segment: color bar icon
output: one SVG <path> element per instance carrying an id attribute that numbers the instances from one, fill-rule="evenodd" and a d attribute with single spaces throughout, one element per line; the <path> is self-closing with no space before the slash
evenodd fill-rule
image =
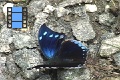
<path id="1" fill-rule="evenodd" d="M 10 28 L 27 28 L 27 7 L 7 7 L 7 27 Z"/>

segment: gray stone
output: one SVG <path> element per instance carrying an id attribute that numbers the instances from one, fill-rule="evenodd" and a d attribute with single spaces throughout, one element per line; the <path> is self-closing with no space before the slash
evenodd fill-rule
<path id="1" fill-rule="evenodd" d="M 11 42 L 12 36 L 11 38 L 12 34 L 12 30 L 7 28 L 7 25 L 3 25 L 5 26 L 2 26 L 0 34 L 0 52 L 10 52 L 10 48 L 9 45 L 12 41 Z"/>
<path id="2" fill-rule="evenodd" d="M 28 8 L 28 12 L 31 14 L 36 15 L 44 9 L 46 5 L 50 5 L 48 0 L 34 0 L 30 2 Z"/>
<path id="3" fill-rule="evenodd" d="M 108 32 L 104 32 L 104 34 L 102 34 L 101 39 L 102 40 L 110 39 L 111 38 L 115 37 L 115 34 L 113 32 L 109 33 Z"/>
<path id="4" fill-rule="evenodd" d="M 56 10 L 57 17 L 61 17 L 70 13 L 71 11 L 66 9 L 63 7 L 57 7 Z"/>
<path id="5" fill-rule="evenodd" d="M 5 76 L 4 74 L 0 74 L 0 79 L 3 80 L 8 80 Z"/>
<path id="6" fill-rule="evenodd" d="M 113 55 L 115 61 L 118 66 L 120 66 L 120 53 L 117 53 Z"/>
<path id="7" fill-rule="evenodd" d="M 72 23 L 71 24 L 73 32 L 73 34 L 78 40 L 85 41 L 92 39 L 95 37 L 95 33 L 92 27 L 92 26 L 89 21 L 90 21 L 89 18 L 89 17 L 85 12 L 82 18 L 81 16 L 80 19 L 77 20 Z"/>
<path id="8" fill-rule="evenodd" d="M 16 49 L 18 49 L 26 47 L 31 48 L 36 47 L 35 40 L 35 38 L 28 33 L 23 33 L 18 31 L 14 31 L 13 35 L 12 39 L 13 37 L 13 42 L 15 46 Z"/>
<path id="9" fill-rule="evenodd" d="M 1 53 L 0 55 L 0 79 L 3 80 L 7 80 L 7 77 L 5 73 L 7 71 L 5 66 L 6 58 L 4 55 L 3 57 Z"/>
<path id="10" fill-rule="evenodd" d="M 65 71 L 60 71 L 58 74 L 59 79 L 57 80 L 90 80 L 90 71 L 87 69 L 72 69 L 74 70 L 70 69 L 72 70 L 65 70 L 67 71 L 63 70 Z"/>
<path id="11" fill-rule="evenodd" d="M 23 79 L 19 77 L 21 79 L 18 79 L 18 76 L 17 75 L 19 71 L 14 62 L 12 58 L 11 53 L 10 55 L 6 57 L 5 55 L 0 53 L 0 80 L 19 80 L 23 80 Z M 9 62 L 9 60 L 10 60 L 10 61 Z M 18 70 L 18 71 L 17 72 L 17 70 Z M 15 78 L 17 79 L 14 79 Z"/>
<path id="12" fill-rule="evenodd" d="M 91 58 L 96 58 L 96 55 L 98 55 L 99 47 L 99 45 L 89 45 L 89 54 L 93 57 Z"/>
<path id="13" fill-rule="evenodd" d="M 7 70 L 9 73 L 9 75 L 13 76 L 11 77 L 16 77 L 17 73 L 18 75 L 19 70 L 17 66 L 15 64 L 11 54 L 7 56 L 6 59 L 7 60 L 6 63 Z"/>
<path id="14" fill-rule="evenodd" d="M 109 56 L 117 52 L 118 51 L 120 51 L 120 36 L 116 36 L 118 37 L 114 37 L 109 39 L 104 40 L 101 42 L 100 55 L 103 56 Z"/>
<path id="15" fill-rule="evenodd" d="M 35 80 L 37 76 L 38 77 L 39 77 L 39 73 L 35 70 L 29 71 L 31 70 L 23 70 L 25 71 L 21 72 L 21 75 L 25 78 L 31 80 Z"/>
<path id="16" fill-rule="evenodd" d="M 51 79 L 50 75 L 46 74 L 45 74 L 40 70 L 41 71 L 34 69 L 32 70 L 25 70 L 25 71 L 21 73 L 23 77 L 28 79 L 31 80 L 51 80 Z"/>
<path id="17" fill-rule="evenodd" d="M 59 4 L 59 6 L 64 7 L 71 5 L 79 4 L 83 2 L 86 3 L 90 3 L 94 0 L 66 0 L 62 2 Z"/>
<path id="18" fill-rule="evenodd" d="M 77 15 L 81 16 L 82 17 L 86 17 L 87 13 L 86 15 L 86 11 L 85 6 L 80 5 L 76 7 L 73 7 L 72 13 L 73 12 Z"/>
<path id="19" fill-rule="evenodd" d="M 39 72 L 36 70 L 28 70 L 26 69 L 40 64 L 41 63 L 42 64 L 43 63 L 43 59 L 39 56 L 40 54 L 37 49 L 29 49 L 23 48 L 23 49 L 13 52 L 13 58 L 15 62 L 20 68 L 22 70 L 21 75 L 25 78 L 30 79 L 28 80 L 33 80 L 37 78 L 38 76 L 39 78 Z"/>
<path id="20" fill-rule="evenodd" d="M 39 53 L 37 49 L 27 49 L 25 48 L 14 52 L 13 53 L 13 58 L 16 64 L 21 68 L 23 69 L 21 70 L 24 70 L 28 68 L 29 67 L 31 67 L 39 64 L 41 60 L 42 63 L 42 58 L 40 58 Z"/>
<path id="21" fill-rule="evenodd" d="M 51 80 L 51 76 L 46 74 L 39 74 L 39 78 L 36 80 Z"/>
<path id="22" fill-rule="evenodd" d="M 97 6 L 94 4 L 86 4 L 85 7 L 87 12 L 93 12 L 97 11 Z"/>
<path id="23" fill-rule="evenodd" d="M 23 78 L 22 77 L 20 74 L 17 74 L 15 78 L 15 80 L 26 80 Z"/>
<path id="24" fill-rule="evenodd" d="M 12 43 L 14 43 L 16 49 L 18 49 L 26 47 L 31 48 L 36 47 L 35 40 L 36 39 L 32 36 L 31 36 L 29 32 L 25 33 L 18 31 L 17 31 L 7 28 L 7 27 L 6 23 L 1 29 L 0 36 L 1 36 L 0 41 L 0 45 L 1 49 L 0 47 L 0 52 L 11 52 L 11 50 L 9 45 Z"/>
<path id="25" fill-rule="evenodd" d="M 105 77 L 102 79 L 100 80 L 120 80 L 120 79 L 119 75 L 118 77 Z"/>
<path id="26" fill-rule="evenodd" d="M 112 14 L 108 13 L 101 13 L 103 14 L 99 15 L 99 23 L 105 25 L 110 26 L 115 22 L 115 18 Z"/>
<path id="27" fill-rule="evenodd" d="M 50 5 L 48 5 L 44 8 L 43 12 L 48 13 L 48 14 L 53 12 L 55 9 L 56 8 Z"/>
<path id="28" fill-rule="evenodd" d="M 69 8 L 70 7 L 63 8 L 65 7 L 57 7 L 57 9 L 56 7 L 58 18 L 60 14 L 61 15 L 63 16 L 64 15 L 65 16 L 66 14 L 66 16 L 70 14 L 75 14 L 77 17 L 77 15 L 82 16 L 86 15 L 86 11 L 85 6 L 80 5 L 76 5 L 76 6 Z M 73 18 L 75 16 L 70 16 Z M 60 17 L 61 17 L 61 16 L 60 16 Z"/>

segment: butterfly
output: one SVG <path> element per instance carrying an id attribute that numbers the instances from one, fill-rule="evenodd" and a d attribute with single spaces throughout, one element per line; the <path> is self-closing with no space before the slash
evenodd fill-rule
<path id="1" fill-rule="evenodd" d="M 44 24 L 40 27 L 38 35 L 38 39 L 39 45 L 43 55 L 47 60 L 48 61 L 45 61 L 43 65 L 38 65 L 31 68 L 27 68 L 29 69 L 36 68 L 36 69 L 43 68 L 54 68 L 59 67 L 57 68 L 66 67 L 79 67 L 85 64 L 86 59 L 88 51 L 88 48 L 83 45 L 80 41 L 76 40 L 66 40 L 66 35 L 63 33 L 59 33 L 52 30 L 47 27 L 46 24 Z"/>

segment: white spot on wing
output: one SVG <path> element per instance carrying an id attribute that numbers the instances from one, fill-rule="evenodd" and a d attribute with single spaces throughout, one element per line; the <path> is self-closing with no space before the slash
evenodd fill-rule
<path id="1" fill-rule="evenodd" d="M 49 37 L 53 37 L 53 34 L 52 34 L 50 35 L 49 36 Z"/>
<path id="2" fill-rule="evenodd" d="M 82 50 L 85 51 L 87 50 Z"/>
<path id="3" fill-rule="evenodd" d="M 38 40 L 42 40 L 42 36 L 38 38 L 40 39 Z"/>
<path id="4" fill-rule="evenodd" d="M 60 35 L 60 39 L 64 38 L 64 35 Z"/>
<path id="5" fill-rule="evenodd" d="M 59 35 L 55 35 L 55 38 L 59 37 Z"/>
<path id="6" fill-rule="evenodd" d="M 48 34 L 47 33 L 46 30 L 43 34 L 44 35 Z"/>
<path id="7" fill-rule="evenodd" d="M 88 49 L 84 46 L 81 46 L 82 49 Z"/>

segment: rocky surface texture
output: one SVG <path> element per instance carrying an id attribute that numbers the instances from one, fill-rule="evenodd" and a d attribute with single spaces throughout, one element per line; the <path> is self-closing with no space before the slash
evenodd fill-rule
<path id="1" fill-rule="evenodd" d="M 25 2 L 21 2 L 22 0 L 7 0 L 10 2 L 0 2 L 0 80 L 120 80 L 120 0 L 24 0 Z M 81 41 L 85 43 L 85 44 L 89 49 L 89 54 L 86 63 L 86 68 L 84 69 L 78 69 L 46 70 L 27 70 L 28 67 L 32 67 L 32 66 L 40 64 L 43 62 L 43 58 L 42 58 L 40 49 L 38 45 L 38 31 L 40 27 L 43 23 L 45 23 L 53 30 L 57 32 L 61 32 L 65 33 L 68 37 L 68 39 L 76 39 Z M 28 24 L 26 29 L 11 29 L 7 28 L 6 14 L 6 5 L 7 7 L 14 6 L 23 6 L 28 8 Z"/>

